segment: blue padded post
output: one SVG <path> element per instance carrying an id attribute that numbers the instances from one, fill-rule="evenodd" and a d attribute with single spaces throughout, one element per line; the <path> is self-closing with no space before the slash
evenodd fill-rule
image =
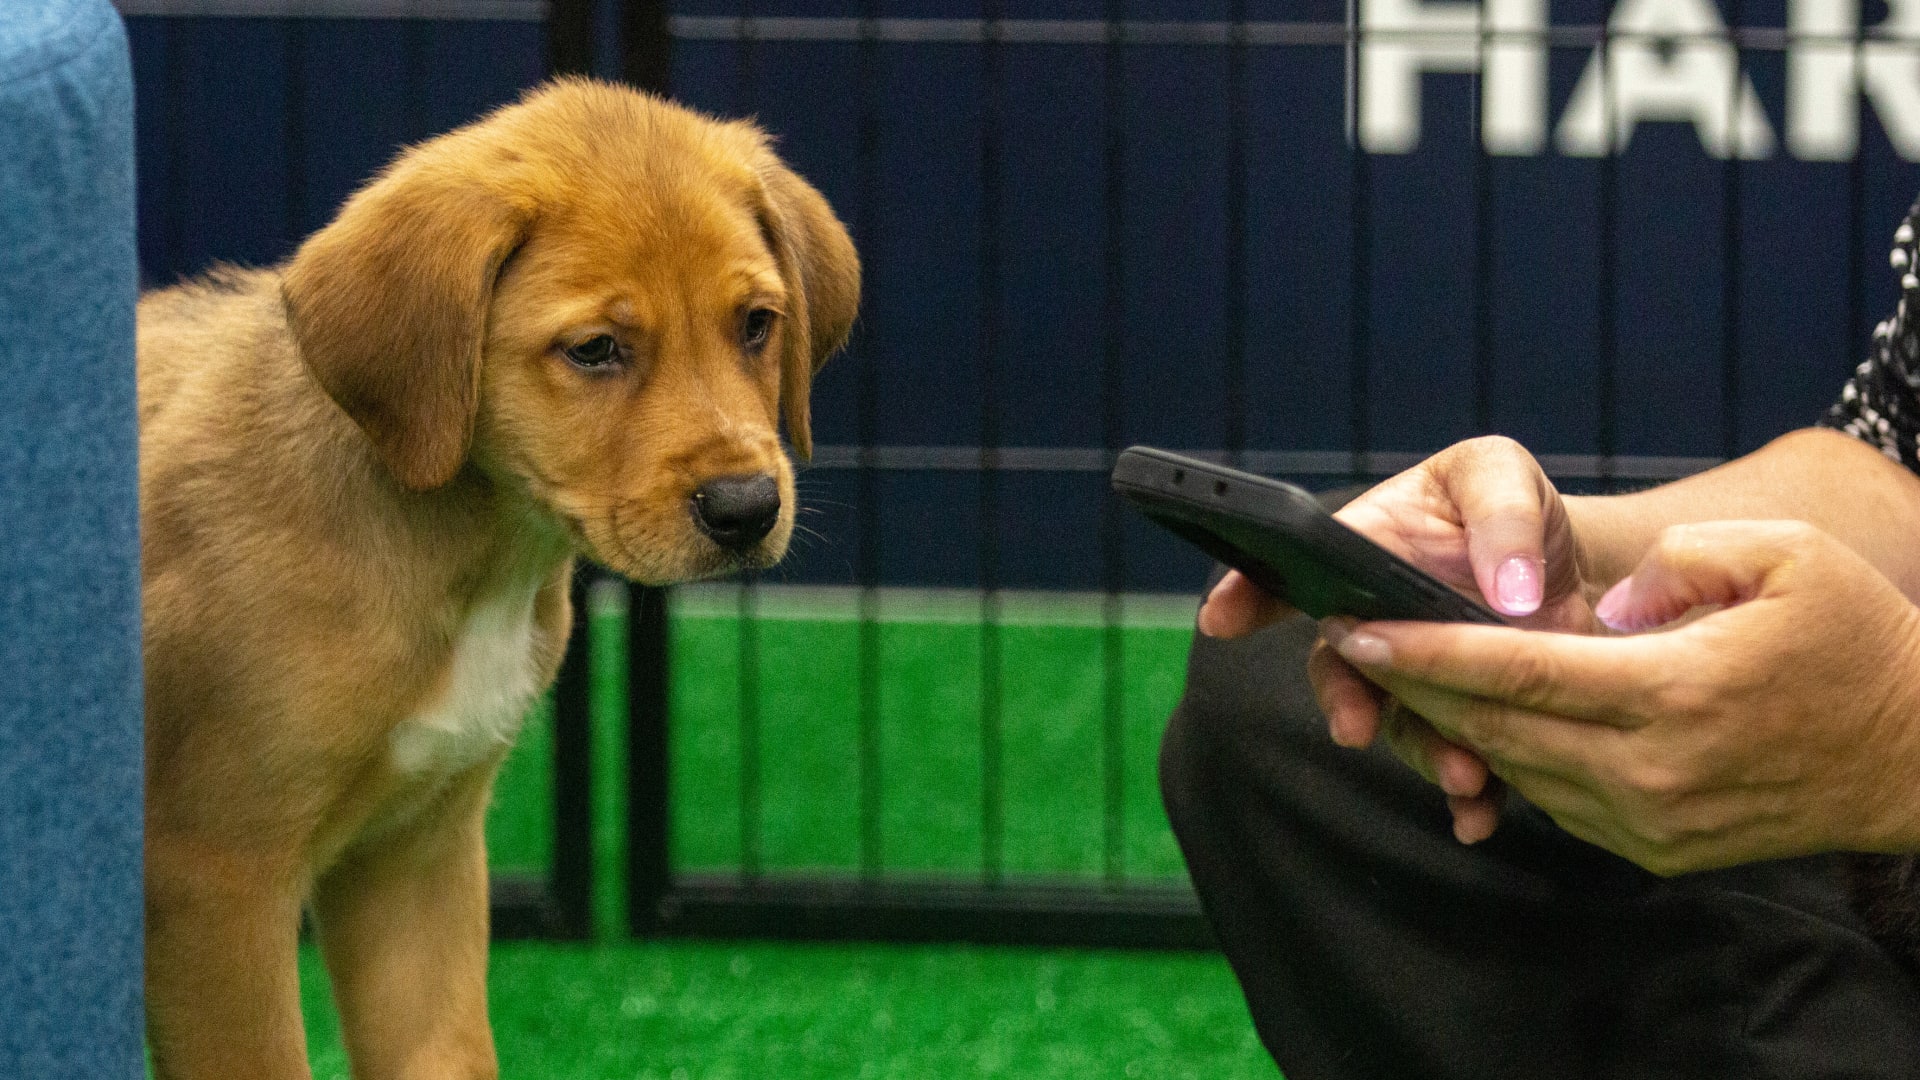
<path id="1" fill-rule="evenodd" d="M 3 0 L 0 4 L 0 1077 L 132 1080 L 142 1075 L 142 732 L 134 345 L 136 282 L 131 77 L 123 28 L 108 0 Z"/>

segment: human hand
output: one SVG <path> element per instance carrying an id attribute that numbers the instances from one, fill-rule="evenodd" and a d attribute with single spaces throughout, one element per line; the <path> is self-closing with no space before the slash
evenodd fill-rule
<path id="1" fill-rule="evenodd" d="M 1868 562 L 1826 534 L 1799 522 L 1723 522 L 1668 528 L 1634 571 L 1603 596 L 1596 610 L 1606 623 L 1628 631 L 1661 626 L 1696 608 L 1718 608 L 1682 626 L 1623 638 L 1535 633 L 1509 628 L 1403 622 L 1330 627 L 1341 655 L 1452 739 L 1477 751 L 1499 776 L 1570 832 L 1663 875 L 1830 850 L 1902 851 L 1920 844 L 1920 612 Z"/>
<path id="2" fill-rule="evenodd" d="M 1531 627 L 1585 631 L 1594 627 L 1580 568 L 1582 564 L 1564 502 L 1531 455 L 1511 439 L 1488 437 L 1462 442 L 1373 488 L 1335 514 L 1344 524 L 1459 590 L 1482 596 L 1495 609 Z M 1457 838 L 1470 843 L 1490 835 L 1498 825 L 1498 789 L 1480 756 L 1442 736 L 1418 716 L 1393 707 L 1389 698 L 1322 641 L 1309 656 L 1308 675 L 1336 743 L 1362 748 L 1383 735 L 1396 754 L 1447 793 Z M 1238 637 L 1293 613 L 1291 608 L 1236 572 L 1230 572 L 1211 592 L 1199 614 L 1198 628 L 1212 637 Z"/>

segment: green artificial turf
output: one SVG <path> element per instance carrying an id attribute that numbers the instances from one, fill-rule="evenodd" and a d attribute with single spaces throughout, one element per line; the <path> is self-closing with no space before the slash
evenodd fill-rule
<path id="1" fill-rule="evenodd" d="M 504 1077 L 525 1080 L 827 1080 L 948 1077 L 1006 1077 L 1033 1080 L 1145 1077 L 1160 1080 L 1274 1080 L 1280 1075 L 1258 1046 L 1225 963 L 1212 955 L 1067 951 L 947 946 L 836 946 L 672 942 L 591 946 L 503 943 L 493 947 L 489 1002 Z M 318 955 L 305 946 L 300 965 L 315 1080 L 346 1080 L 348 1074 Z"/>
<path id="2" fill-rule="evenodd" d="M 721 870 L 740 865 L 746 848 L 762 869 L 858 869 L 861 864 L 861 624 L 828 604 L 764 603 L 777 613 L 747 620 L 721 604 L 682 612 L 673 625 L 673 844 L 678 866 Z M 878 853 L 883 869 L 915 873 L 979 873 L 988 839 L 982 800 L 988 773 L 981 701 L 983 633 L 975 599 L 941 595 L 884 616 L 870 632 L 875 664 Z M 1010 874 L 1099 877 L 1107 872 L 1106 629 L 1070 610 L 1032 613 L 998 627 L 1000 869 Z M 1183 871 L 1158 799 L 1153 764 L 1161 728 L 1179 690 L 1190 629 L 1130 624 L 1119 629 L 1119 838 L 1113 870 L 1146 879 L 1178 879 Z M 743 834 L 742 755 L 755 750 L 740 721 L 746 708 L 757 711 L 758 814 Z M 756 669 L 757 694 L 743 704 L 742 667 Z"/>

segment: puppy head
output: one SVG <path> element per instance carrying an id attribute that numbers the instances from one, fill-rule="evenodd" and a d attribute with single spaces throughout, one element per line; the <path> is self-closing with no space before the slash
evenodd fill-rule
<path id="1" fill-rule="evenodd" d="M 564 79 L 471 126 L 415 147 L 348 202 L 336 220 L 305 243 L 284 271 L 284 296 L 302 359 L 320 385 L 362 429 L 399 483 L 415 491 L 441 487 L 467 467 L 532 494 L 598 561 L 642 581 L 663 582 L 773 564 L 784 554 L 794 518 L 793 474 L 777 434 L 782 415 L 794 450 L 809 455 L 808 391 L 815 371 L 846 340 L 857 306 L 860 269 L 848 235 L 820 195 L 779 161 L 755 127 L 714 121 L 629 89 Z"/>

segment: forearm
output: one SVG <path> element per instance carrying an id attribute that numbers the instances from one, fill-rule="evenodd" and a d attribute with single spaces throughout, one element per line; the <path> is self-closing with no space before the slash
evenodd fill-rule
<path id="1" fill-rule="evenodd" d="M 1604 588 L 1630 573 L 1660 532 L 1670 525 L 1716 520 L 1787 519 L 1806 521 L 1842 541 L 1875 566 L 1910 598 L 1920 599 L 1920 477 L 1858 440 L 1830 429 L 1794 431 L 1743 457 L 1687 479 L 1629 495 L 1569 498 L 1568 507 L 1588 581 Z"/>

